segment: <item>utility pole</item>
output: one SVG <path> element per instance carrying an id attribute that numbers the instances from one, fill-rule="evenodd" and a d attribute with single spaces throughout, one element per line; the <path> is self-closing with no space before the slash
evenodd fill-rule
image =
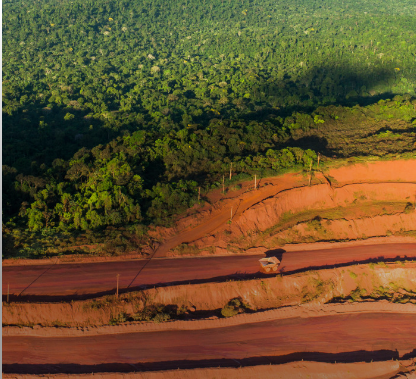
<path id="1" fill-rule="evenodd" d="M 256 176 L 255 174 L 254 187 L 255 191 L 257 189 L 256 180 Z"/>
<path id="2" fill-rule="evenodd" d="M 230 221 L 232 221 L 233 213 L 233 207 L 231 207 L 231 214 Z"/>
<path id="3" fill-rule="evenodd" d="M 223 189 L 223 194 L 225 194 L 225 175 L 223 175 L 223 183 L 222 181 Z"/>
<path id="4" fill-rule="evenodd" d="M 311 184 L 311 175 L 312 165 L 313 161 L 311 160 L 310 168 L 309 173 L 309 187 Z"/>
<path id="5" fill-rule="evenodd" d="M 117 300 L 119 296 L 119 278 L 120 274 L 117 274 L 116 276 L 117 280 L 117 285 L 116 294 Z"/>
<path id="6" fill-rule="evenodd" d="M 320 157 L 320 154 L 318 151 L 318 157 L 317 164 L 319 170 Z"/>
<path id="7" fill-rule="evenodd" d="M 230 170 L 230 174 L 229 178 L 231 181 L 232 175 L 232 163 L 231 161 Z"/>

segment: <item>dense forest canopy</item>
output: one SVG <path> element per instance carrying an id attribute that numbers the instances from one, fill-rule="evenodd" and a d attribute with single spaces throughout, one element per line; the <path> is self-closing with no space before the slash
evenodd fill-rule
<path id="1" fill-rule="evenodd" d="M 217 184 L 233 162 L 235 174 L 273 174 L 292 167 L 309 167 L 318 152 L 328 156 L 342 157 L 413 153 L 415 145 L 416 33 L 415 5 L 413 0 L 296 0 L 187 0 L 27 1 L 20 0 L 3 3 L 3 214 L 4 234 L 9 247 L 19 255 L 46 251 L 37 235 L 54 236 L 60 240 L 80 232 L 97 233 L 109 227 L 131 226 L 135 233 L 146 225 L 166 225 L 172 216 L 194 205 L 198 186 L 208 190 Z"/>

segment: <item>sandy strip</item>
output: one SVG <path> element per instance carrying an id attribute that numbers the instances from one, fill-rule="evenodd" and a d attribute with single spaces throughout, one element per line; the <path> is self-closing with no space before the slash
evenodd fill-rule
<path id="1" fill-rule="evenodd" d="M 78 328 L 42 327 L 38 326 L 30 327 L 3 327 L 3 336 L 26 336 L 49 337 L 74 337 L 103 335 L 148 332 L 154 332 L 178 330 L 195 330 L 228 327 L 251 323 L 256 323 L 274 320 L 297 318 L 303 318 L 318 317 L 334 315 L 362 313 L 383 313 L 416 314 L 416 305 L 409 303 L 405 304 L 393 303 L 384 300 L 375 302 L 346 303 L 342 304 L 325 304 L 321 305 L 311 304 L 307 304 L 270 310 L 251 314 L 242 314 L 229 318 L 210 320 L 180 321 L 175 321 L 163 323 L 127 323 L 122 325 Z"/>

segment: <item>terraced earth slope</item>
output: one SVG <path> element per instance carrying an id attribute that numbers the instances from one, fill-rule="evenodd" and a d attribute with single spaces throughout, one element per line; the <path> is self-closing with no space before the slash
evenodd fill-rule
<path id="1" fill-rule="evenodd" d="M 248 182 L 224 195 L 214 191 L 204 207 L 179 219 L 175 228 L 154 230 L 159 234 L 160 245 L 148 252 L 151 259 L 142 259 L 139 253 L 101 262 L 74 257 L 41 261 L 17 260 L 3 262 L 3 370 L 5 378 L 86 378 L 93 375 L 105 378 L 206 378 L 209 374 L 220 378 L 249 377 L 261 374 L 263 378 L 293 376 L 319 378 L 388 378 L 411 377 L 415 371 L 416 276 L 415 271 L 416 247 L 415 230 L 416 160 L 403 160 L 391 162 L 371 162 L 312 172 L 307 176 L 290 174 L 261 181 L 255 191 Z M 269 276 L 259 272 L 258 259 L 265 255 L 278 257 L 282 262 L 277 273 Z M 118 292 L 116 296 L 116 278 L 119 273 Z"/>
<path id="2" fill-rule="evenodd" d="M 175 255 L 219 254 L 248 251 L 252 248 L 263 246 L 269 249 L 300 243 L 350 241 L 389 236 L 416 237 L 416 160 L 389 161 L 371 162 L 346 166 L 322 172 L 316 171 L 307 176 L 291 174 L 261 181 L 257 190 L 252 187 L 253 183 L 247 183 L 234 198 L 226 198 L 215 203 L 213 207 L 197 216 L 191 216 L 180 221 L 171 237 L 164 240 L 156 252 L 156 256 Z"/>

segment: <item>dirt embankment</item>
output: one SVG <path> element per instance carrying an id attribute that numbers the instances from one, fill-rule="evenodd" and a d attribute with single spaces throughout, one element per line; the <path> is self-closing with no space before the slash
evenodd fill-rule
<path id="1" fill-rule="evenodd" d="M 239 298 L 252 310 L 263 310 L 309 303 L 322 304 L 335 299 L 339 301 L 350 300 L 355 301 L 381 299 L 416 303 L 416 265 L 411 263 L 385 265 L 381 264 L 358 265 L 341 268 L 306 272 L 299 274 L 244 281 L 236 281 L 164 287 L 123 294 L 118 300 L 111 296 L 84 301 L 76 301 L 69 303 L 4 303 L 2 323 L 8 325 L 34 325 L 64 327 L 80 327 L 108 325 L 112 319 L 123 312 L 131 316 L 145 307 L 157 304 L 187 310 L 184 316 L 188 319 L 220 316 L 220 311 L 231 299 Z"/>
<path id="2" fill-rule="evenodd" d="M 121 325 L 111 326 L 77 328 L 49 327 L 3 327 L 3 336 L 22 336 L 45 337 L 79 337 L 105 335 L 133 333 L 154 332 L 164 332 L 178 330 L 194 331 L 204 329 L 210 329 L 231 327 L 240 325 L 295 318 L 309 318 L 336 315 L 361 314 L 368 313 L 372 314 L 377 313 L 389 314 L 387 313 L 416 315 L 416 308 L 413 303 L 402 304 L 398 303 L 392 303 L 385 300 L 368 302 L 326 304 L 322 305 L 316 304 L 304 304 L 265 311 L 246 314 L 240 314 L 230 318 L 219 318 L 204 320 L 182 321 L 177 321 L 161 323 L 126 323 Z"/>
<path id="3" fill-rule="evenodd" d="M 296 243 L 322 241 L 346 241 L 391 235 L 397 233 L 404 233 L 416 230 L 416 212 L 410 203 L 410 199 L 416 192 L 416 184 L 396 184 L 388 185 L 364 184 L 350 185 L 336 189 L 332 189 L 327 185 L 319 185 L 295 189 L 279 194 L 272 198 L 257 204 L 244 212 L 237 220 L 233 220 L 232 225 L 225 225 L 217 230 L 213 235 L 194 241 L 192 245 L 202 251 L 207 248 L 212 251 L 213 246 L 218 254 L 228 250 L 238 252 L 255 246 L 262 245 L 269 247 L 283 246 L 287 243 Z M 371 208 L 371 204 L 376 204 L 378 209 Z M 362 213 L 368 209 L 369 214 Z"/>
<path id="4" fill-rule="evenodd" d="M 311 379 L 384 379 L 392 378 L 402 370 L 409 371 L 406 367 L 409 363 L 408 361 L 404 362 L 395 361 L 377 362 L 366 363 L 362 362 L 356 363 L 326 363 L 316 362 L 300 361 L 277 365 L 262 365 L 250 367 L 230 368 L 211 368 L 201 369 L 161 371 L 157 372 L 115 373 L 75 374 L 74 375 L 62 374 L 56 374 L 42 375 L 42 379 L 145 379 L 204 379 L 208 378 L 225 379 L 251 379 L 255 378 L 270 379 L 306 378 Z M 3 379 L 37 379 L 41 376 L 34 375 L 12 374 L 3 374 Z"/>
<path id="5" fill-rule="evenodd" d="M 166 239 L 157 252 L 157 256 L 170 255 L 224 254 L 231 252 L 242 252 L 250 248 L 263 245 L 269 248 L 283 245 L 287 243 L 298 243 L 326 241 L 347 241 L 394 235 L 414 236 L 416 229 L 416 159 L 407 161 L 375 162 L 332 169 L 325 173 L 315 172 L 310 187 L 302 175 L 289 174 L 282 177 L 266 179 L 258 190 L 243 193 L 232 199 L 224 199 L 199 215 L 181 219 L 176 230 L 178 234 Z"/>

